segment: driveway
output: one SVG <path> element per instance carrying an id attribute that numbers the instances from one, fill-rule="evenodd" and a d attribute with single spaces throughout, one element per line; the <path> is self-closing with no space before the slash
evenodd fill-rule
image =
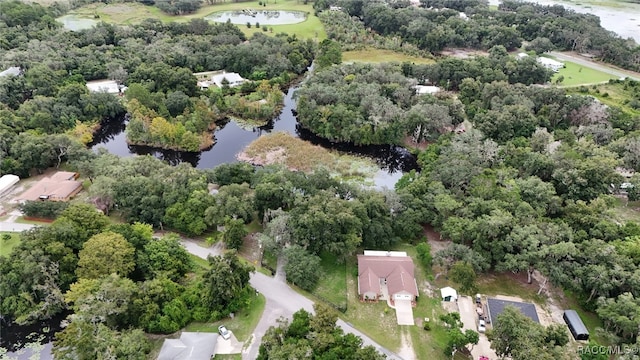
<path id="1" fill-rule="evenodd" d="M 243 344 L 238 341 L 234 334 L 230 331 L 231 335 L 228 340 L 223 339 L 221 335 L 217 337 L 216 354 L 238 354 L 242 352 Z"/>
<path id="2" fill-rule="evenodd" d="M 478 315 L 476 311 L 476 305 L 473 299 L 468 296 L 460 296 L 457 303 L 461 319 L 463 323 L 463 331 L 468 329 L 477 331 L 477 323 Z M 493 360 L 498 358 L 493 349 L 490 348 L 490 342 L 486 336 L 487 335 L 481 333 L 479 336 L 479 340 L 478 344 L 474 346 L 471 352 L 473 359 L 478 359 L 482 356 L 486 356 Z"/>
<path id="3" fill-rule="evenodd" d="M 302 308 L 313 313 L 313 301 L 296 292 L 286 284 L 282 263 L 279 261 L 278 268 L 274 277 L 270 277 L 258 272 L 252 273 L 250 279 L 250 285 L 265 296 L 266 300 L 265 309 L 253 333 L 253 338 L 250 345 L 242 354 L 242 359 L 256 360 L 262 338 L 269 327 L 276 325 L 279 318 L 283 317 L 291 319 L 294 312 Z M 351 333 L 362 338 L 364 346 L 372 346 L 392 360 L 403 360 L 400 356 L 381 346 L 349 324 L 340 319 L 335 323 L 343 329 L 345 333 Z M 222 253 L 221 248 L 212 247 L 205 248 L 192 241 L 184 240 L 182 242 L 186 249 L 192 254 L 205 259 L 210 255 L 214 256 Z"/>
<path id="4" fill-rule="evenodd" d="M 395 300 L 395 306 L 397 321 L 397 325 L 415 325 L 412 308 L 411 300 Z"/>

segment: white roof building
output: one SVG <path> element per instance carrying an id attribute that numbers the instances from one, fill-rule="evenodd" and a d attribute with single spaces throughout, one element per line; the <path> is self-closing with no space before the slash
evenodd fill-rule
<path id="1" fill-rule="evenodd" d="M 86 82 L 86 85 L 90 92 L 104 92 L 112 94 L 118 94 L 125 91 L 127 87 L 122 85 L 118 85 L 116 81 L 112 80 L 97 80 L 93 81 Z"/>
<path id="2" fill-rule="evenodd" d="M 9 174 L 8 174 L 1 177 L 0 178 L 0 195 L 4 194 L 4 193 L 9 191 L 15 184 L 19 182 L 19 177 L 15 175 Z"/>
<path id="3" fill-rule="evenodd" d="M 18 67 L 11 67 L 1 72 L 0 73 L 0 77 L 3 77 L 11 75 L 15 76 L 19 76 L 21 73 L 21 69 Z"/>
<path id="4" fill-rule="evenodd" d="M 457 291 L 454 289 L 450 287 L 445 287 L 440 290 L 441 292 L 442 301 L 451 301 L 449 302 L 457 301 L 458 297 Z"/>
<path id="5" fill-rule="evenodd" d="M 538 62 L 547 68 L 552 70 L 555 72 L 559 71 L 560 69 L 565 67 L 565 64 L 549 58 L 543 57 L 538 57 L 537 60 Z"/>
<path id="6" fill-rule="evenodd" d="M 438 92 L 442 90 L 439 87 L 435 86 L 416 85 L 415 87 L 417 95 L 418 94 L 433 94 Z"/>
<path id="7" fill-rule="evenodd" d="M 232 72 L 228 73 L 224 71 L 223 73 L 211 76 L 211 81 L 219 87 L 222 87 L 223 79 L 227 79 L 229 87 L 233 87 L 241 85 L 245 80 L 238 73 Z"/>

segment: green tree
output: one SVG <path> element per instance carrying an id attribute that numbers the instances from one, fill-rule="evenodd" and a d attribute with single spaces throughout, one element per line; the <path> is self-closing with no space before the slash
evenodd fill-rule
<path id="1" fill-rule="evenodd" d="M 476 278 L 476 274 L 474 270 L 472 265 L 466 262 L 459 261 L 455 263 L 449 271 L 448 274 L 452 280 L 460 285 L 460 291 L 468 294 L 475 293 L 476 286 L 475 284 Z"/>
<path id="2" fill-rule="evenodd" d="M 107 359 L 120 359 L 145 360 L 151 348 L 149 341 L 142 330 L 138 329 L 118 331 L 110 329 L 105 325 L 101 323 L 91 323 L 84 320 L 79 319 L 71 321 L 69 325 L 62 331 L 57 333 L 53 345 L 53 353 L 56 358 L 64 358 L 82 360 Z"/>
<path id="3" fill-rule="evenodd" d="M 213 317 L 217 318 L 222 317 L 228 313 L 237 311 L 244 303 L 245 298 L 251 295 L 249 283 L 250 274 L 255 269 L 251 266 L 242 264 L 238 259 L 235 251 L 228 251 L 223 257 L 217 256 L 208 258 L 210 268 L 203 277 L 204 285 L 204 292 L 202 295 L 202 302 L 209 310 L 215 312 Z"/>
<path id="4" fill-rule="evenodd" d="M 321 273 L 321 260 L 318 256 L 310 254 L 298 245 L 292 245 L 284 250 L 285 259 L 286 259 L 285 271 L 287 280 L 299 287 L 308 291 L 312 291 L 315 287 L 322 274 Z"/>
<path id="5" fill-rule="evenodd" d="M 181 244 L 179 236 L 175 234 L 168 234 L 159 239 L 152 239 L 145 245 L 143 251 L 138 258 L 138 265 L 142 268 L 146 278 L 166 277 L 173 281 L 180 281 L 186 273 L 190 271 L 192 267 L 192 261 L 189 254 Z"/>
<path id="6" fill-rule="evenodd" d="M 317 61 L 319 68 L 327 67 L 333 64 L 340 64 L 342 61 L 342 54 L 340 44 L 334 41 L 329 39 L 324 39 L 320 44 L 319 49 L 319 53 L 317 57 Z"/>
<path id="7" fill-rule="evenodd" d="M 124 277 L 128 275 L 135 267 L 134 257 L 135 249 L 122 235 L 111 232 L 105 232 L 93 236 L 85 243 L 82 249 L 79 253 L 78 267 L 76 272 L 79 278 L 96 279 L 114 273 Z"/>
<path id="8" fill-rule="evenodd" d="M 248 233 L 244 225 L 244 222 L 240 219 L 236 219 L 226 216 L 224 223 L 224 230 L 222 236 L 223 241 L 224 241 L 228 248 L 239 250 L 242 245 L 245 237 Z"/>
<path id="9" fill-rule="evenodd" d="M 78 231 L 82 231 L 82 237 L 87 239 L 101 232 L 110 222 L 109 218 L 107 217 L 90 204 L 77 203 L 69 206 L 61 213 L 60 219 L 66 219 L 74 223 L 77 227 Z"/>
<path id="10" fill-rule="evenodd" d="M 65 295 L 65 301 L 70 304 L 74 312 L 75 319 L 83 319 L 91 323 L 103 323 L 112 328 L 114 328 L 119 325 L 125 325 L 129 322 L 122 316 L 128 311 L 133 295 L 137 290 L 136 284 L 129 279 L 123 278 L 116 274 L 112 274 L 100 279 L 89 279 L 81 278 L 78 282 L 71 285 L 70 289 Z"/>
<path id="11" fill-rule="evenodd" d="M 431 248 L 425 238 L 425 241 L 420 243 L 416 247 L 417 255 L 418 259 L 420 262 L 425 268 L 428 272 L 431 269 L 432 263 Z"/>

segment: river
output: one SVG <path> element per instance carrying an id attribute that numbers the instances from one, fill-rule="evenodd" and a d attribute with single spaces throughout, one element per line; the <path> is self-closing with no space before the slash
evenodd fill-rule
<path id="1" fill-rule="evenodd" d="M 636 43 L 640 44 L 640 4 L 629 3 L 621 1 L 611 0 L 605 2 L 601 2 L 596 0 L 573 1 L 543 0 L 530 0 L 532 2 L 548 6 L 557 5 L 561 5 L 567 9 L 571 9 L 579 13 L 593 14 L 599 17 L 601 26 L 606 29 L 614 32 L 624 39 L 630 38 L 634 39 Z M 490 5 L 499 5 L 502 0 L 488 0 Z"/>
<path id="2" fill-rule="evenodd" d="M 345 153 L 364 156 L 374 159 L 380 168 L 373 178 L 376 188 L 392 188 L 402 175 L 402 174 L 418 167 L 414 156 L 402 147 L 389 145 L 371 146 L 357 146 L 341 143 L 334 143 L 318 137 L 303 128 L 298 124 L 295 114 L 296 103 L 293 95 L 297 87 L 293 86 L 288 91 L 284 99 L 284 106 L 282 112 L 265 126 L 249 128 L 243 128 L 233 121 L 229 121 L 219 125 L 214 134 L 216 143 L 209 149 L 198 153 L 159 149 L 147 146 L 128 145 L 126 141 L 125 126 L 125 120 L 121 119 L 104 124 L 98 133 L 94 137 L 94 141 L 91 145 L 94 150 L 105 148 L 111 153 L 121 156 L 143 155 L 148 154 L 164 160 L 173 165 L 186 161 L 196 168 L 204 169 L 213 168 L 221 164 L 237 162 L 236 155 L 240 152 L 250 143 L 261 136 L 276 131 L 282 131 L 287 132 L 294 136 L 318 145 Z"/>

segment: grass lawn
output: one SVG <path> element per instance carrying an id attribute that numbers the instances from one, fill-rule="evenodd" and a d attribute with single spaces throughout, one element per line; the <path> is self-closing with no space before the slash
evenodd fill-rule
<path id="1" fill-rule="evenodd" d="M 9 256 L 15 246 L 17 246 L 20 241 L 19 233 L 13 232 L 0 232 L 0 256 Z M 4 235 L 8 235 L 11 237 L 7 240 L 4 240 Z"/>
<path id="2" fill-rule="evenodd" d="M 617 219 L 622 222 L 634 221 L 635 222 L 640 222 L 640 201 L 627 201 L 624 199 L 616 198 L 617 203 L 613 210 L 614 213 Z"/>
<path id="3" fill-rule="evenodd" d="M 254 220 L 248 224 L 245 225 L 245 229 L 249 232 L 247 233 L 254 233 L 262 231 L 262 225 L 256 220 Z"/>
<path id="4" fill-rule="evenodd" d="M 257 294 L 252 300 L 248 307 L 235 314 L 234 319 L 228 318 L 211 323 L 201 323 L 195 322 L 188 324 L 184 331 L 201 332 L 218 332 L 218 326 L 224 324 L 229 330 L 233 332 L 239 342 L 245 342 L 252 333 L 260 319 L 264 310 L 266 301 L 265 297 L 261 294 Z"/>
<path id="5" fill-rule="evenodd" d="M 326 252 L 321 253 L 321 260 L 322 274 L 319 283 L 312 293 L 317 296 L 326 300 L 338 306 L 347 304 L 347 283 L 346 264 L 337 262 L 335 257 Z"/>
<path id="6" fill-rule="evenodd" d="M 409 62 L 419 64 L 431 64 L 435 62 L 433 59 L 424 58 L 412 56 L 390 50 L 367 48 L 368 49 L 349 51 L 343 52 L 342 57 L 343 62 L 366 62 L 370 63 L 393 62 Z"/>
<path id="7" fill-rule="evenodd" d="M 602 84 L 586 87 L 587 92 L 580 92 L 581 88 L 579 87 L 568 89 L 569 92 L 584 95 L 590 95 L 595 97 L 604 104 L 621 108 L 623 112 L 627 114 L 632 118 L 640 115 L 640 109 L 634 109 L 626 103 L 632 99 L 634 95 L 633 92 L 635 91 L 633 87 L 629 87 L 625 89 L 625 83 L 608 83 L 606 84 Z"/>
<path id="8" fill-rule="evenodd" d="M 598 343 L 602 345 L 609 345 L 609 343 L 605 337 L 599 336 L 601 333 L 594 331 L 598 328 L 603 328 L 603 324 L 600 318 L 594 313 L 585 310 L 579 305 L 578 301 L 575 296 L 571 292 L 564 290 L 564 301 L 560 304 L 566 309 L 572 309 L 576 311 L 587 328 L 590 334 L 590 338 L 594 340 Z"/>
<path id="9" fill-rule="evenodd" d="M 605 82 L 611 79 L 616 79 L 619 77 L 568 61 L 563 61 L 566 67 L 561 69 L 552 77 L 551 82 L 554 83 L 561 75 L 565 79 L 557 85 L 566 86 L 574 86 L 586 84 L 592 84 Z"/>
<path id="10" fill-rule="evenodd" d="M 174 16 L 163 13 L 157 7 L 144 5 L 137 3 L 115 3 L 111 4 L 97 3 L 90 4 L 71 11 L 69 14 L 84 18 L 93 19 L 98 16 L 97 20 L 109 23 L 124 25 L 137 24 L 148 18 L 158 19 L 165 22 L 177 21 L 184 22 L 198 18 L 203 18 L 215 12 L 233 10 L 251 9 L 270 10 L 292 10 L 308 12 L 307 20 L 301 23 L 286 25 L 267 25 L 274 32 L 268 31 L 263 33 L 271 35 L 283 32 L 296 35 L 301 38 L 316 38 L 320 40 L 327 38 L 324 28 L 319 19 L 315 16 L 312 5 L 292 0 L 281 0 L 276 3 L 268 3 L 266 7 L 258 6 L 258 1 L 234 2 L 203 6 L 196 12 L 191 14 Z M 238 24 L 239 28 L 249 37 L 256 32 L 264 31 L 256 28 L 254 23 L 251 28 L 247 28 L 246 24 Z"/>

